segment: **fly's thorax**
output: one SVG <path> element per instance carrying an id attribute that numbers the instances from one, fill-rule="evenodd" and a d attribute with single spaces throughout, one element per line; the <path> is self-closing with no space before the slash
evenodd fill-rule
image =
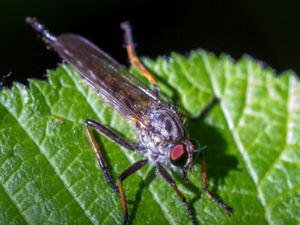
<path id="1" fill-rule="evenodd" d="M 194 153 L 199 151 L 197 142 L 186 137 L 185 137 L 183 125 L 176 112 L 169 108 L 159 108 L 161 109 L 151 110 L 147 118 L 151 122 L 146 126 L 139 125 L 137 122 L 137 127 L 139 131 L 140 137 L 139 135 L 140 140 L 139 144 L 145 157 L 149 159 L 150 162 L 154 163 L 160 163 L 168 167 L 177 172 L 179 172 L 184 175 L 190 170 L 193 165 L 193 159 Z"/>
<path id="2" fill-rule="evenodd" d="M 150 150 L 153 149 L 157 149 L 178 143 L 184 136 L 184 128 L 182 123 L 179 117 L 175 111 L 168 107 L 162 107 L 158 109 L 150 109 L 146 116 L 147 118 L 148 124 L 145 126 L 137 122 L 137 127 L 139 131 L 140 139 L 140 144 L 145 148 Z M 164 150 L 159 150 L 162 151 Z"/>
<path id="3" fill-rule="evenodd" d="M 178 115 L 175 111 L 168 107 L 161 107 L 163 108 L 149 110 L 150 111 L 147 116 L 148 117 L 150 122 L 150 126 L 147 128 L 152 131 L 151 132 L 154 140 L 159 139 L 161 141 L 176 143 L 184 137 L 184 128 L 181 120 Z"/>
<path id="4" fill-rule="evenodd" d="M 149 122 L 147 126 L 139 126 L 137 123 L 137 128 L 139 129 L 140 139 L 140 146 L 145 149 L 144 154 L 149 160 L 151 162 L 158 162 L 163 164 L 166 166 L 170 166 L 170 152 L 174 146 L 182 140 L 184 136 L 184 129 L 181 121 L 179 117 L 175 111 L 170 108 L 163 107 L 158 109 L 151 109 L 147 115 L 147 118 Z"/>

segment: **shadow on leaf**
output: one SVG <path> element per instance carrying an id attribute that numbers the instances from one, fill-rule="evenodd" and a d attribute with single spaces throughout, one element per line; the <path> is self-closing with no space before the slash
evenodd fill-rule
<path id="1" fill-rule="evenodd" d="M 237 170 L 238 161 L 236 157 L 226 154 L 227 144 L 225 140 L 220 133 L 216 128 L 204 122 L 202 118 L 197 118 L 188 123 L 187 127 L 191 138 L 196 140 L 200 143 L 201 147 L 206 147 L 202 151 L 206 160 L 207 174 L 208 181 L 213 179 L 213 187 L 208 188 L 214 193 L 216 193 L 218 189 L 218 185 L 223 184 L 226 177 L 231 170 Z M 198 168 L 200 166 L 200 160 L 199 156 L 195 156 L 194 162 Z M 198 175 L 200 180 L 200 173 L 199 175 Z"/>

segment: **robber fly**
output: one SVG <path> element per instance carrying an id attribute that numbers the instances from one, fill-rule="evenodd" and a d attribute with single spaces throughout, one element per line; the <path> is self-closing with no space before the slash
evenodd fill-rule
<path id="1" fill-rule="evenodd" d="M 153 84 L 153 90 L 149 88 L 128 72 L 119 63 L 106 53 L 85 38 L 74 34 L 62 34 L 58 36 L 54 36 L 40 23 L 34 18 L 27 18 L 26 21 L 41 35 L 44 42 L 60 55 L 60 57 L 74 68 L 81 76 L 103 99 L 110 106 L 124 116 L 130 118 L 137 128 L 139 141 L 136 145 L 125 140 L 109 128 L 100 124 L 93 120 L 87 119 L 85 123 L 85 131 L 95 153 L 100 166 L 109 185 L 115 193 L 119 195 L 124 214 L 124 219 L 123 224 L 128 224 L 128 215 L 127 202 L 122 183 L 129 176 L 139 170 L 148 163 L 155 165 L 157 173 L 173 188 L 184 205 L 193 224 L 198 224 L 195 215 L 193 215 L 191 207 L 181 191 L 177 187 L 176 183 L 166 168 L 169 168 L 184 175 L 190 170 L 193 165 L 193 156 L 199 150 L 194 141 L 188 139 L 179 113 L 168 103 L 159 97 L 159 88 L 155 78 L 142 64 L 136 54 L 131 33 L 131 28 L 128 22 L 121 24 L 121 28 L 124 30 L 126 47 L 130 62 L 134 66 Z M 145 158 L 136 162 L 132 165 L 119 176 L 117 184 L 115 184 L 104 158 L 102 151 L 96 142 L 92 129 L 94 129 L 120 145 L 132 151 L 142 154 Z M 231 214 L 233 210 L 210 192 L 207 186 L 205 161 L 200 151 L 201 165 L 201 174 L 202 188 L 206 195 L 224 209 L 226 213 Z"/>

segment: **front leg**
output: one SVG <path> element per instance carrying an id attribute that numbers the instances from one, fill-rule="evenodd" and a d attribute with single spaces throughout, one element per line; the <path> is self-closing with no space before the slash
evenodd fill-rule
<path id="1" fill-rule="evenodd" d="M 161 164 L 157 164 L 157 170 L 158 172 L 162 177 L 175 191 L 177 195 L 180 199 L 184 205 L 192 222 L 193 225 L 197 225 L 198 224 L 196 219 L 192 211 L 192 209 L 188 202 L 183 194 L 178 188 L 175 181 L 167 171 Z"/>
<path id="2" fill-rule="evenodd" d="M 211 193 L 208 189 L 207 180 L 206 163 L 205 159 L 202 153 L 200 154 L 201 162 L 201 176 L 202 188 L 208 198 L 209 199 L 214 201 L 219 207 L 223 208 L 228 215 L 232 215 L 233 211 L 233 209 L 222 201 L 222 200 L 217 197 Z"/>
<path id="3" fill-rule="evenodd" d="M 218 99 L 215 95 L 210 101 L 201 112 L 199 116 L 199 119 L 203 120 L 212 109 L 219 101 L 219 97 Z"/>
<path id="4" fill-rule="evenodd" d="M 197 119 L 204 120 L 205 118 L 215 105 L 220 101 L 219 98 L 218 98 L 214 96 L 204 108 L 200 113 L 201 114 L 196 117 L 192 115 L 184 114 L 185 113 L 181 114 L 181 115 L 184 123 L 189 120 L 193 120 Z"/>
<path id="5" fill-rule="evenodd" d="M 86 133 L 94 151 L 101 169 L 102 169 L 103 172 L 106 180 L 109 185 L 113 190 L 113 191 L 119 195 L 120 194 L 118 189 L 114 182 L 114 181 L 108 167 L 104 157 L 100 148 L 96 141 L 93 133 L 90 128 L 93 128 L 98 132 L 105 135 L 107 137 L 113 141 L 130 150 L 135 151 L 137 148 L 133 145 L 126 141 L 121 137 L 104 126 L 92 120 L 86 120 L 85 125 L 85 129 Z"/>

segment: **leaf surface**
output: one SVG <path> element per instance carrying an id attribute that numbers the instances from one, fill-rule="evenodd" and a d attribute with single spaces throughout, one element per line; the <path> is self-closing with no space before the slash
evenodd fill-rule
<path id="1" fill-rule="evenodd" d="M 198 163 L 194 172 L 189 174 L 190 183 L 186 185 L 180 177 L 175 175 L 179 187 L 184 193 L 192 206 L 200 224 L 300 224 L 300 218 L 300 83 L 291 71 L 278 75 L 247 56 L 235 62 L 225 55 L 218 57 L 203 51 L 193 51 L 187 58 L 174 52 L 169 59 L 145 60 L 146 65 L 153 70 L 158 77 L 162 92 L 175 100 L 186 113 L 197 117 L 215 95 L 220 101 L 212 109 L 203 120 L 197 118 L 186 123 L 190 136 L 198 140 L 205 149 L 209 186 L 212 191 L 234 208 L 234 215 L 229 217 L 203 194 L 199 177 L 200 169 Z M 30 80 L 29 87 L 16 83 L 11 89 L 0 90 L 0 224 L 122 224 L 122 213 L 120 201 L 107 184 L 99 167 L 84 131 L 84 121 L 89 118 L 111 127 L 130 140 L 136 140 L 136 131 L 128 121 L 102 102 L 101 98 L 94 93 L 69 66 L 61 65 L 54 71 L 48 71 L 49 81 Z M 186 224 L 190 222 L 184 207 L 171 188 L 155 175 L 152 166 L 147 166 L 140 172 L 124 181 L 124 189 L 129 199 L 134 200 L 134 204 L 129 206 L 131 224 Z M 104 150 L 115 178 L 141 156 L 125 150 L 99 134 L 98 141 Z"/>

